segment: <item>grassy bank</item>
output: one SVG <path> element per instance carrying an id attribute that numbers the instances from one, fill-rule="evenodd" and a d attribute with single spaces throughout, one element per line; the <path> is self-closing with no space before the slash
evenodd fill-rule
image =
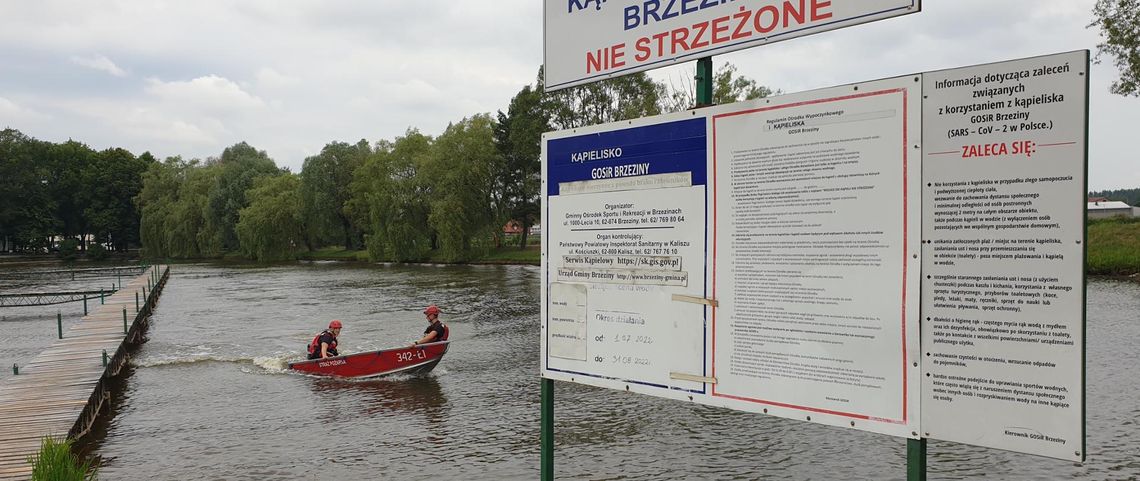
<path id="1" fill-rule="evenodd" d="M 1087 273 L 1097 275 L 1131 275 L 1140 273 L 1140 218 L 1128 219 L 1121 218 L 1090 221 L 1088 225 L 1088 236 Z"/>

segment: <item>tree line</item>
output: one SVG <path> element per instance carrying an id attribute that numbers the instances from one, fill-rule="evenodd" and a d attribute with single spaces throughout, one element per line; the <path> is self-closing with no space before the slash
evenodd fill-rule
<path id="1" fill-rule="evenodd" d="M 402 262 L 434 259 L 452 262 L 468 260 L 509 242 L 525 247 L 529 228 L 539 222 L 540 142 L 544 132 L 654 115 L 690 108 L 693 101 L 692 83 L 656 82 L 643 73 L 552 92 L 543 90 L 541 68 L 536 82 L 519 90 L 503 111 L 473 115 L 451 123 L 435 137 L 414 128 L 391 140 L 328 143 L 318 154 L 305 159 L 300 173 L 279 167 L 267 153 L 241 141 L 215 157 L 187 160 L 177 155 L 158 162 L 148 152 L 136 157 L 121 148 L 96 152 L 74 141 L 56 145 L 31 139 L 9 129 L 0 138 L 0 236 L 9 236 L 21 250 L 40 250 L 52 236 L 77 238 L 90 233 L 98 244 L 112 244 L 117 250 L 139 245 L 149 257 L 210 258 L 234 252 L 259 261 L 288 260 L 303 252 L 333 246 L 366 250 L 370 259 Z M 769 96 L 774 91 L 738 74 L 732 64 L 725 64 L 714 74 L 714 103 L 726 103 Z M 506 240 L 501 229 L 510 219 L 521 223 L 522 235 Z"/>
<path id="2" fill-rule="evenodd" d="M 98 152 L 75 140 L 58 143 L 36 140 L 10 127 L 0 131 L 0 245 L 11 251 L 26 252 L 43 252 L 56 245 L 59 240 L 70 240 L 74 248 L 101 256 L 107 247 L 121 251 L 139 243 L 139 213 L 133 198 L 142 190 L 142 175 L 157 161 L 149 152 L 137 156 L 124 149 L 114 147 Z"/>

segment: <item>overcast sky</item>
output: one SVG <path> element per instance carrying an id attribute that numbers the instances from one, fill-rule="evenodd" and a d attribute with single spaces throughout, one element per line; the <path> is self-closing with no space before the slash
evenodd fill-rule
<path id="1" fill-rule="evenodd" d="M 40 139 L 58 142 L 72 138 L 97 149 L 121 147 L 162 157 L 207 158 L 242 140 L 268 153 L 278 164 L 299 172 L 303 160 L 329 142 L 392 139 L 412 127 L 435 136 L 449 123 L 474 114 L 504 109 L 517 90 L 533 82 L 542 61 L 542 0 L 454 1 L 131 0 L 104 1 L 0 0 L 0 124 Z M 1099 32 L 1086 28 L 1094 0 L 926 0 L 921 13 L 717 56 L 715 63 L 733 62 L 740 73 L 772 87 L 791 92 L 919 72 L 1095 47 Z M 1133 141 L 1140 127 L 1140 100 L 1107 93 L 1116 72 L 1108 59 L 1092 70 L 1089 189 L 1140 187 L 1140 165 Z M 689 75 L 674 67 L 651 73 L 662 80 Z M 547 0 L 564 7 L 566 0 Z"/>

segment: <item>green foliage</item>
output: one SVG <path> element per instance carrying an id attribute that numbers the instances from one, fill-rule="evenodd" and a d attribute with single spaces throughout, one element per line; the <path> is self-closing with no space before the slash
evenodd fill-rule
<path id="1" fill-rule="evenodd" d="M 713 104 L 720 105 L 778 95 L 779 91 L 760 85 L 754 80 L 738 74 L 735 66 L 727 62 L 713 75 Z M 671 112 L 689 109 L 696 105 L 695 79 L 695 68 L 688 78 L 683 78 L 677 81 L 670 81 L 667 90 L 669 94 L 665 100 L 663 110 Z"/>
<path id="2" fill-rule="evenodd" d="M 433 188 L 430 204 L 429 224 L 439 235 L 441 252 L 445 261 L 452 262 L 468 260 L 478 254 L 483 241 L 491 236 L 496 218 L 490 204 L 495 174 L 501 170 L 499 164 L 501 160 L 493 141 L 493 122 L 488 114 L 480 114 L 450 125 L 436 140 L 425 173 Z"/>
<path id="3" fill-rule="evenodd" d="M 87 253 L 88 257 L 93 260 L 104 260 L 108 258 L 109 254 L 108 250 L 100 243 L 95 243 L 88 246 Z"/>
<path id="4" fill-rule="evenodd" d="M 496 202 L 495 221 L 496 225 L 504 225 L 511 219 L 517 220 L 522 225 L 523 233 L 519 238 L 519 248 L 525 247 L 530 227 L 540 220 L 540 192 L 541 182 L 540 173 L 541 135 L 550 129 L 550 120 L 543 106 L 541 91 L 528 85 L 513 97 L 506 113 L 499 111 L 494 131 L 495 145 L 502 159 L 500 171 L 495 174 L 497 183 L 494 193 Z"/>
<path id="5" fill-rule="evenodd" d="M 1140 218 L 1113 218 L 1090 221 L 1088 225 L 1087 270 L 1088 274 L 1131 274 L 1140 273 Z"/>
<path id="6" fill-rule="evenodd" d="M 1112 84 L 1111 91 L 1116 94 L 1127 96 L 1140 96 L 1140 0 L 1097 0 L 1093 10 L 1094 21 L 1088 26 L 1100 28 L 1102 42 L 1098 45 L 1097 62 L 1105 54 L 1114 57 L 1114 65 L 1120 70 L 1120 78 Z"/>
<path id="7" fill-rule="evenodd" d="M 82 143 L 70 140 L 62 144 L 52 144 L 46 153 L 46 162 L 49 168 L 46 184 L 53 199 L 55 208 L 54 216 L 56 223 L 56 233 L 66 237 L 77 237 L 88 232 L 88 221 L 84 216 L 84 207 L 90 203 L 93 197 L 85 178 L 90 176 L 91 162 L 96 153 Z"/>
<path id="8" fill-rule="evenodd" d="M 222 237 L 216 226 L 207 220 L 209 194 L 222 172 L 218 165 L 202 166 L 196 161 L 185 162 L 179 157 L 172 157 L 161 163 L 151 164 L 143 175 L 143 189 L 136 198 L 141 214 L 140 235 L 147 256 L 181 258 L 216 257 L 222 255 Z"/>
<path id="9" fill-rule="evenodd" d="M 239 221 L 234 228 L 243 254 L 252 259 L 260 261 L 275 261 L 293 259 L 296 249 L 303 243 L 304 233 L 301 210 L 301 182 L 298 176 L 291 174 L 286 174 L 274 177 L 262 177 L 256 180 L 253 187 L 247 194 L 249 206 L 239 211 Z"/>
<path id="10" fill-rule="evenodd" d="M 556 129 L 566 129 L 655 115 L 662 113 L 662 100 L 668 97 L 665 86 L 654 81 L 643 72 L 604 80 L 588 84 L 547 93 L 545 109 L 548 113 L 552 127 Z"/>
<path id="11" fill-rule="evenodd" d="M 17 246 L 17 250 L 39 250 L 46 247 L 47 239 L 57 232 L 55 218 L 56 204 L 49 187 L 50 167 L 43 159 L 50 144 L 32 139 L 13 129 L 0 130 L 0 238 L 6 238 Z"/>
<path id="12" fill-rule="evenodd" d="M 372 153 L 367 141 L 361 140 L 355 145 L 339 142 L 328 143 L 319 155 L 307 158 L 304 163 L 301 176 L 302 199 L 306 229 L 306 246 L 311 249 L 315 245 L 326 245 L 341 241 L 345 249 L 354 249 L 362 246 L 362 231 L 356 219 L 344 209 L 352 194 L 350 187 L 354 174 L 365 162 Z"/>
<path id="13" fill-rule="evenodd" d="M 1140 206 L 1140 188 L 1136 188 L 1132 189 L 1123 189 L 1109 190 L 1089 192 L 1088 197 L 1103 197 L 1113 201 L 1122 201 L 1132 206 Z"/>
<path id="14" fill-rule="evenodd" d="M 77 259 L 78 251 L 79 241 L 73 238 L 65 238 L 59 244 L 59 257 L 66 262 L 71 262 Z"/>
<path id="15" fill-rule="evenodd" d="M 207 164 L 216 165 L 222 170 L 215 178 L 215 183 L 209 191 L 208 198 L 207 222 L 208 228 L 218 239 L 203 239 L 207 243 L 220 242 L 222 249 L 233 250 L 239 247 L 235 228 L 238 220 L 238 212 L 249 205 L 245 192 L 251 188 L 258 177 L 279 174 L 280 172 L 273 160 L 263 151 L 259 151 L 245 142 L 241 142 L 224 150 L 220 158 Z"/>
<path id="16" fill-rule="evenodd" d="M 137 157 L 123 149 L 108 149 L 91 156 L 88 170 L 84 176 L 84 197 L 88 199 L 84 204 L 83 215 L 88 225 L 87 232 L 94 234 L 96 242 L 108 242 L 115 246 L 116 250 L 124 250 L 130 245 L 139 243 L 139 214 L 134 199 L 142 189 L 142 175 L 153 161 L 153 157 Z"/>
<path id="17" fill-rule="evenodd" d="M 405 262 L 425 259 L 435 246 L 435 236 L 428 224 L 429 204 L 436 182 L 421 172 L 431 160 L 434 139 L 410 128 L 404 136 L 396 138 L 393 142 L 383 141 L 378 144 L 376 150 L 357 171 L 350 186 L 351 196 L 346 205 L 346 213 L 359 225 L 367 225 L 365 243 L 371 259 Z"/>
<path id="18" fill-rule="evenodd" d="M 72 452 L 72 440 L 58 441 L 49 436 L 42 438 L 40 451 L 27 459 L 33 468 L 31 481 L 89 481 L 97 479 L 97 468 L 89 461 L 80 461 Z"/>

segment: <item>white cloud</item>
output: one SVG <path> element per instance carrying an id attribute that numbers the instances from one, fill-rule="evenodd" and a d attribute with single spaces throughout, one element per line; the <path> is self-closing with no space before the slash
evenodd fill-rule
<path id="1" fill-rule="evenodd" d="M 282 89 L 297 86 L 302 84 L 301 78 L 284 74 L 272 68 L 264 67 L 257 71 L 256 75 L 257 87 L 267 89 Z"/>
<path id="2" fill-rule="evenodd" d="M 165 82 L 153 78 L 147 79 L 146 92 L 156 98 L 169 104 L 193 110 L 213 112 L 242 111 L 264 107 L 265 103 L 262 99 L 247 92 L 236 83 L 228 79 L 214 75 L 209 75 L 186 81 Z"/>
<path id="3" fill-rule="evenodd" d="M 123 77 L 127 76 L 127 72 L 120 68 L 111 60 L 105 56 L 97 54 L 90 57 L 82 57 L 74 56 L 70 59 L 75 64 L 107 73 L 116 77 Z"/>
<path id="4" fill-rule="evenodd" d="M 37 122 L 49 119 L 51 117 L 45 114 L 22 106 L 13 101 L 0 96 L 0 124 L 1 128 L 8 127 L 19 128 L 22 124 L 30 122 Z"/>

